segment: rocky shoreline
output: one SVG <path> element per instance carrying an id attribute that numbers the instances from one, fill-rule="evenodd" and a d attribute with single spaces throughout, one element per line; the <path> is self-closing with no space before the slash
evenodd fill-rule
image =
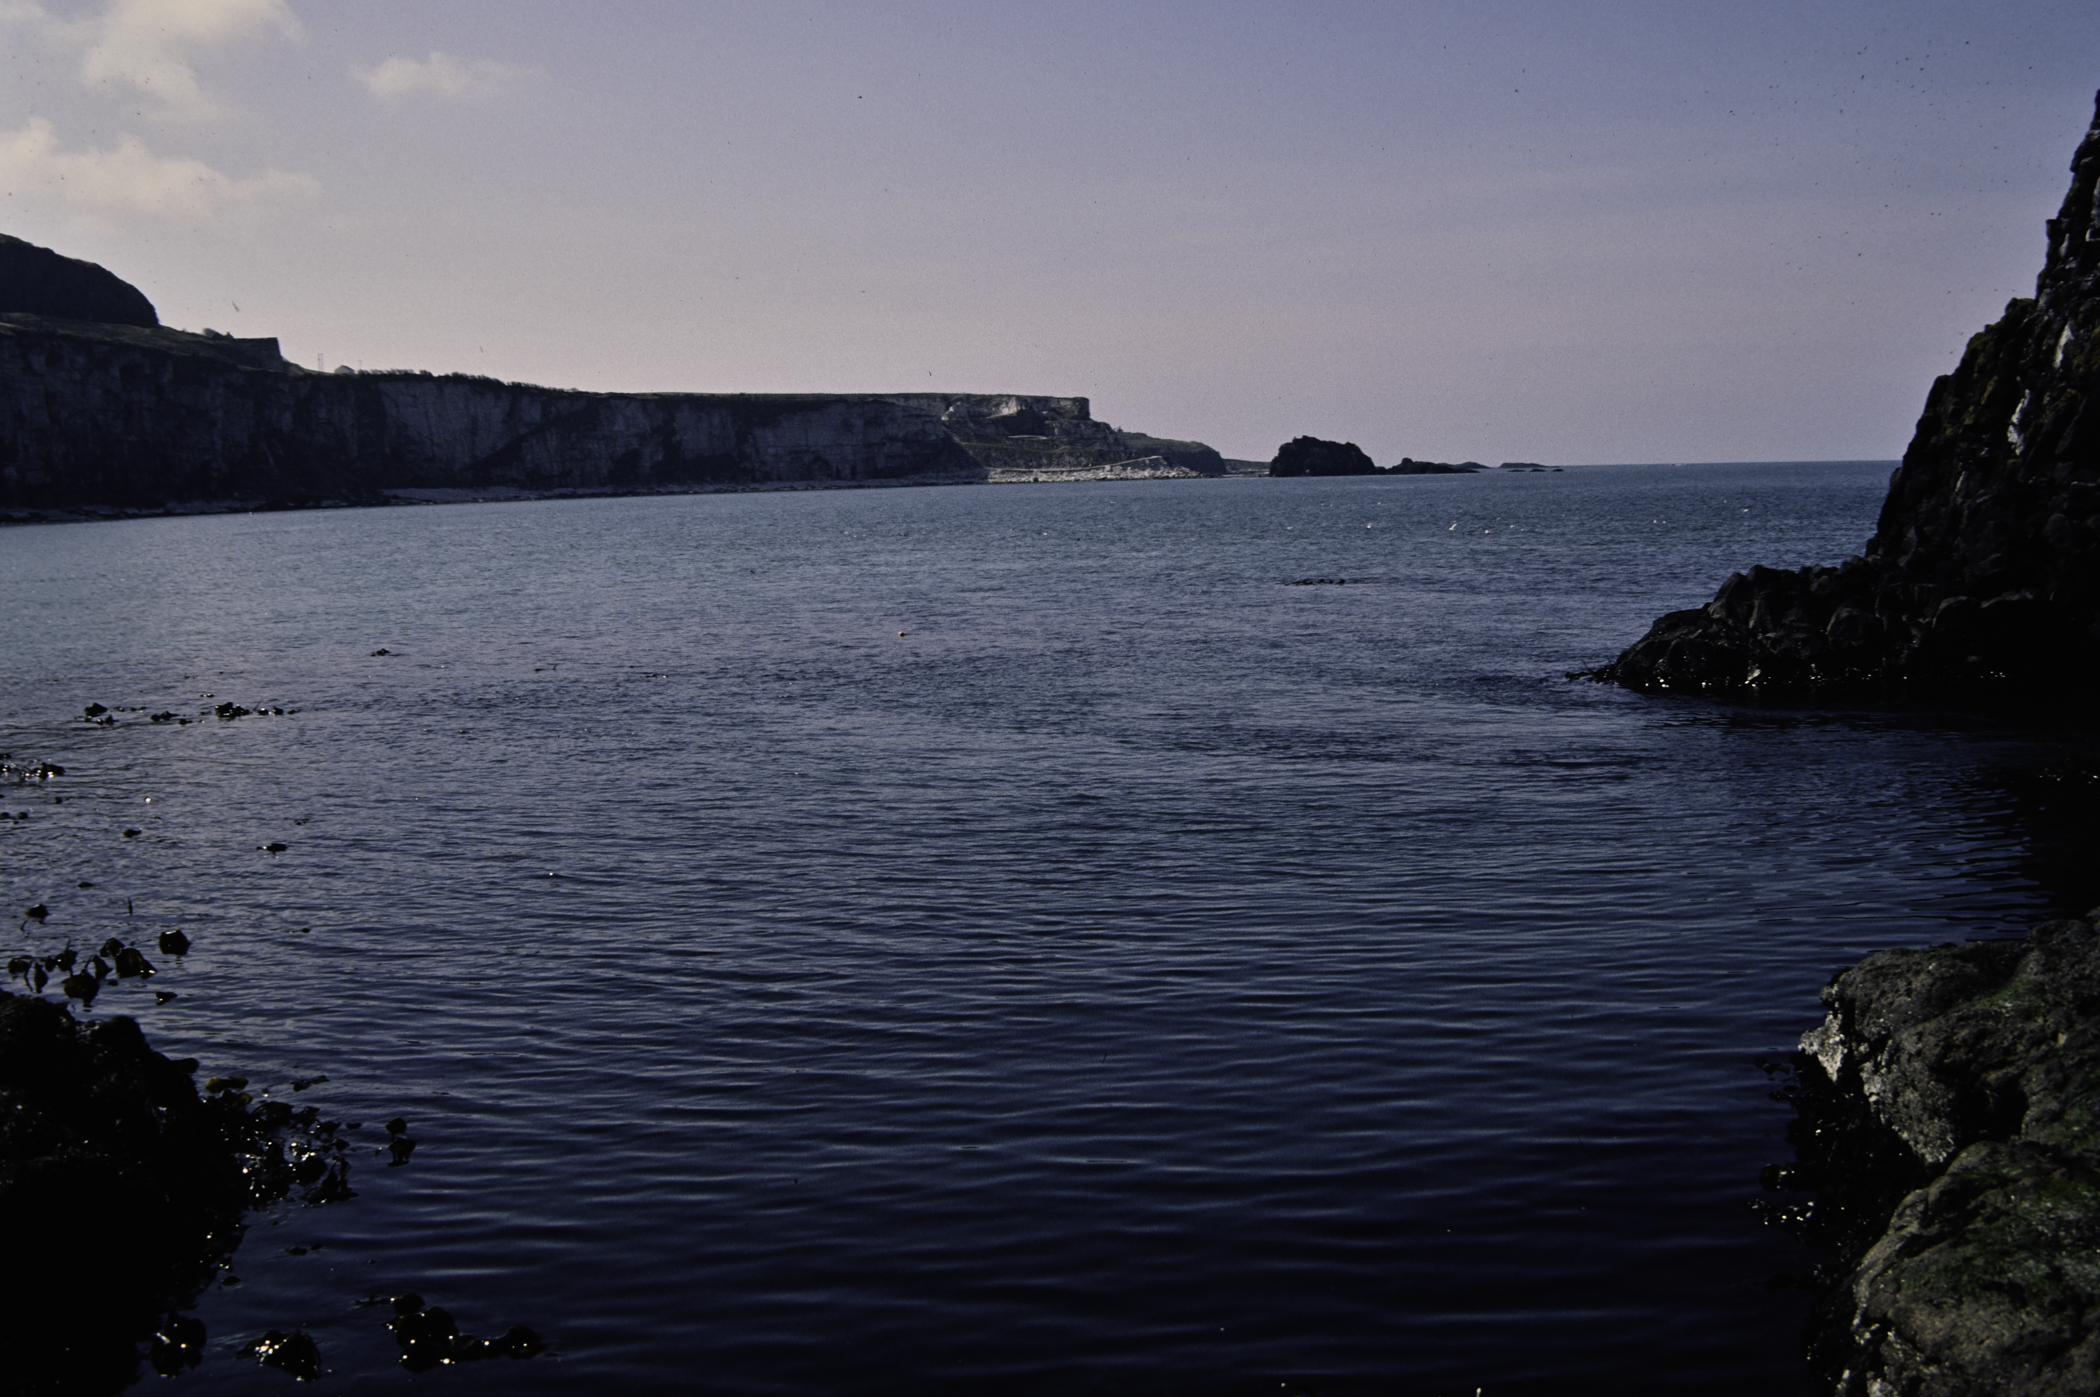
<path id="1" fill-rule="evenodd" d="M 35 995 L 0 992 L 0 1215 L 6 1218 L 9 1260 L 0 1270 L 0 1341 L 5 1347 L 11 1392 L 114 1392 L 131 1383 L 144 1342 L 155 1370 L 170 1376 L 202 1361 L 205 1336 L 202 1324 L 182 1314 L 240 1244 L 243 1213 L 296 1191 L 317 1204 L 351 1196 L 336 1122 L 245 1092 L 246 1079 L 211 1079 L 199 1090 L 195 1060 L 173 1061 L 150 1048 L 135 1019 L 118 1016 L 83 1025 L 65 1006 Z"/>
<path id="2" fill-rule="evenodd" d="M 2068 1397 L 2100 1391 L 2100 939 L 2097 908 L 2089 917 L 2044 923 L 2025 938 L 1879 952 L 1837 976 L 1821 994 L 1829 1016 L 1803 1038 L 1795 1063 L 1794 1163 L 1766 1170 L 1766 1188 L 1793 1201 L 1767 1203 L 1767 1216 L 1833 1254 L 1809 1325 L 1808 1354 L 1818 1376 L 1838 1397 Z"/>
<path id="3" fill-rule="evenodd" d="M 1956 371 L 1936 381 L 1865 551 L 1837 566 L 1757 567 L 1729 576 L 1709 603 L 1660 617 L 1648 634 L 1591 675 L 1644 692 L 1696 694 L 1742 700 L 1972 700 L 2086 692 L 2100 676 L 2100 283 L 2100 99 L 2096 116 L 2072 160 L 2072 181 L 2058 216 L 2047 224 L 2048 250 L 2034 298 L 2012 300 L 2001 320 L 1973 336 Z"/>
<path id="4" fill-rule="evenodd" d="M 375 1126 L 328 1118 L 306 1093 L 329 1079 L 314 1075 L 274 1086 L 237 1075 L 203 1077 L 197 1059 L 172 1060 L 152 1047 L 134 1017 L 107 1012 L 115 1002 L 167 1004 L 182 996 L 155 983 L 197 950 L 178 926 L 141 934 L 124 897 L 124 917 L 101 925 L 57 894 L 24 909 L 5 972 L 20 992 L 0 989 L 0 1210 L 6 1249 L 0 1276 L 0 1390 L 25 1397 L 97 1397 L 130 1387 L 143 1361 L 165 1377 L 196 1367 L 208 1356 L 206 1325 L 192 1312 L 209 1286 L 239 1284 L 232 1265 L 254 1213 L 274 1205 L 335 1206 L 351 1201 L 352 1158 L 385 1157 L 389 1169 L 407 1165 L 417 1145 L 402 1114 Z M 492 1340 L 462 1334 L 447 1311 L 406 1292 L 391 1296 L 391 1329 L 405 1369 L 536 1355 L 546 1347 L 537 1332 L 518 1324 Z M 265 1332 L 239 1348 L 220 1337 L 219 1350 L 310 1381 L 327 1371 L 316 1340 L 295 1328 Z M 66 776 L 65 767 L 0 755 L 0 783 L 43 787 Z M 90 703 L 82 719 L 98 726 L 114 723 L 114 711 Z M 213 711 L 229 722 L 251 711 L 227 701 Z"/>
<path id="5" fill-rule="evenodd" d="M 1768 1170 L 1766 1216 L 1829 1251 L 1807 1336 L 1810 1359 L 1826 1390 L 1844 1397 L 2068 1397 L 2100 1389 L 2100 908 L 2086 918 L 2047 922 L 2025 938 L 1876 953 L 1835 978 L 1822 994 L 1830 1015 L 1805 1037 L 1791 1067 L 1796 1161 Z M 1936 382 L 1864 552 L 1835 567 L 1755 568 L 1730 576 L 1707 605 L 1667 614 L 1612 662 L 1582 675 L 1646 692 L 1757 702 L 2038 706 L 2070 713 L 2086 729 L 2100 669 L 2100 97 L 2097 101 L 2033 296 L 1972 338 L 1957 370 Z"/>

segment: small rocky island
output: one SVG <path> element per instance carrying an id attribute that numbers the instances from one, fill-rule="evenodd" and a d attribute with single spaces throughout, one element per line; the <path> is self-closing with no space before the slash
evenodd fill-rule
<path id="1" fill-rule="evenodd" d="M 2100 931 L 2090 916 L 2045 924 L 2023 939 L 1876 953 L 1823 991 L 1828 1020 L 1805 1036 L 1793 1062 L 1797 1161 L 1767 1171 L 1767 1186 L 1798 1201 L 1770 1204 L 1769 1215 L 1834 1253 L 1809 1329 L 1810 1356 L 1827 1389 L 1844 1397 L 2068 1397 L 2100 1391 Z M 1664 615 L 1643 638 L 1590 676 L 1648 693 L 1702 695 L 1736 701 L 2042 703 L 2086 726 L 2100 667 L 2100 102 L 2073 161 L 2071 190 L 2048 228 L 2048 251 L 2036 292 L 1972 339 L 1956 371 L 1936 381 L 1865 552 L 1835 567 L 1755 568 L 1729 577 L 1708 605 Z"/>
<path id="2" fill-rule="evenodd" d="M 1302 435 L 1282 445 L 1270 464 L 1268 474 L 1272 477 L 1399 475 L 1472 474 L 1489 469 L 1481 462 L 1444 463 L 1403 457 L 1397 464 L 1378 468 L 1367 453 L 1353 442 L 1335 442 Z M 1503 469 L 1536 471 L 1547 469 L 1534 463 L 1504 463 Z"/>
<path id="3" fill-rule="evenodd" d="M 103 268 L 0 236 L 0 519 L 87 513 L 144 513 L 770 487 L 1185 478 L 1226 474 L 1224 460 L 1206 444 L 1122 432 L 1091 417 L 1087 398 L 992 394 L 620 394 L 551 389 L 475 376 L 406 370 L 317 372 L 285 361 L 276 340 L 165 328 L 145 295 Z"/>

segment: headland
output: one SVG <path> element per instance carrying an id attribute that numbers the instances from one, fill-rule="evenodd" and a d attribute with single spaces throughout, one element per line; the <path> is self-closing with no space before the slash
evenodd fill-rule
<path id="1" fill-rule="evenodd" d="M 1220 455 L 1205 444 L 1122 432 L 1092 418 L 1088 398 L 1006 394 L 733 394 L 588 392 L 413 370 L 319 372 L 285 360 L 277 340 L 166 328 L 143 293 L 106 270 L 12 238 L 0 238 L 0 519 L 50 518 L 733 489 L 1181 478 L 1225 475 Z"/>

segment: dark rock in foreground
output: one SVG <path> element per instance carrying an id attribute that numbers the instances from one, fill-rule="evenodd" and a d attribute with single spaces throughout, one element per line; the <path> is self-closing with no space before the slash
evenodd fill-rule
<path id="1" fill-rule="evenodd" d="M 1337 476 L 1370 475 L 1378 472 L 1369 456 L 1353 443 L 1339 443 L 1301 435 L 1280 447 L 1270 466 L 1269 475 L 1274 477 Z"/>
<path id="2" fill-rule="evenodd" d="M 59 1003 L 0 992 L 0 1226 L 5 1228 L 5 1264 L 0 1266 L 0 1343 L 9 1393 L 115 1393 L 131 1381 L 149 1337 L 156 1366 L 170 1372 L 196 1363 L 203 1353 L 201 1325 L 169 1313 L 189 1303 L 239 1242 L 242 1211 L 303 1185 L 309 1202 L 347 1197 L 346 1166 L 332 1146 L 333 1125 L 275 1102 L 253 1104 L 240 1079 L 216 1080 L 203 1096 L 193 1083 L 194 1061 L 173 1062 L 150 1048 L 134 1019 L 118 1017 L 83 1026 Z"/>
<path id="3" fill-rule="evenodd" d="M 2064 693 L 2100 678 L 2100 302 L 2100 113 L 2074 156 L 2072 185 L 2058 217 L 2048 222 L 2048 255 L 2033 298 L 2012 301 L 2001 320 L 1972 338 L 1957 370 L 1936 382 L 1864 553 L 1836 567 L 1758 568 L 1731 576 L 1707 606 L 1670 613 L 1596 676 L 1642 691 L 1700 693 L 1728 697 L 2017 695 L 2037 690 Z"/>
<path id="4" fill-rule="evenodd" d="M 0 313 L 17 312 L 40 316 L 120 324 L 150 328 L 160 324 L 154 307 L 139 290 L 96 264 L 73 259 L 14 237 L 0 235 Z"/>
<path id="5" fill-rule="evenodd" d="M 188 1071 L 148 1048 L 134 1020 L 117 1018 L 82 1028 L 63 1007 L 38 997 L 0 996 L 0 1218 L 6 1219 L 8 1262 L 0 1271 L 0 1340 L 20 1391 L 58 1390 L 70 1380 L 89 1391 L 124 1385 L 137 1365 L 136 1340 L 151 1332 L 166 1309 L 204 1284 L 218 1255 L 229 1249 L 248 1194 L 239 1151 L 228 1146 L 223 1107 L 199 1097 Z"/>
<path id="6" fill-rule="evenodd" d="M 1802 1041 L 1795 1166 L 1767 1172 L 1769 1186 L 1814 1191 L 1812 1204 L 1777 1210 L 1810 1240 L 1835 1248 L 1839 1265 L 1810 1325 L 1810 1356 L 1832 1391 L 1844 1397 L 2070 1396 L 2100 1391 L 2100 1028 L 2100 933 L 2090 920 L 2048 922 L 2023 940 L 1880 952 L 1838 976 L 1823 992 L 1829 1018 Z"/>

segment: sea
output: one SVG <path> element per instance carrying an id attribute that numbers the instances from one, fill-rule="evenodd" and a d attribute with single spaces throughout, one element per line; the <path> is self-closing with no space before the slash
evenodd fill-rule
<path id="1" fill-rule="evenodd" d="M 1621 466 L 1481 475 L 755 492 L 139 519 L 0 530 L 0 750 L 66 775 L 1 789 L 0 871 L 20 948 L 144 943 L 159 973 L 111 986 L 83 1016 L 135 1015 L 157 1049 L 356 1126 L 349 1201 L 268 1207 L 193 1312 L 208 1328 L 207 1361 L 151 1391 L 282 1394 L 291 1380 L 238 1354 L 268 1329 L 310 1334 L 330 1393 L 1331 1394 L 1806 1393 L 1807 1250 L 1757 1216 L 1761 1168 L 1791 1157 L 1770 1065 L 1820 1020 L 1819 988 L 1873 949 L 2003 936 L 2100 900 L 2072 808 L 2095 767 L 2085 738 L 1998 716 L 1743 706 L 1631 693 L 1576 677 L 1745 566 L 1838 562 L 1871 534 L 1892 461 Z M 548 1351 L 413 1376 L 400 1367 L 384 1301 L 411 1291 L 483 1337 L 529 1324 Z M 397 1116 L 417 1147 L 398 1168 L 379 1147 Z M 182 958 L 149 952 L 172 929 L 193 943 Z"/>

